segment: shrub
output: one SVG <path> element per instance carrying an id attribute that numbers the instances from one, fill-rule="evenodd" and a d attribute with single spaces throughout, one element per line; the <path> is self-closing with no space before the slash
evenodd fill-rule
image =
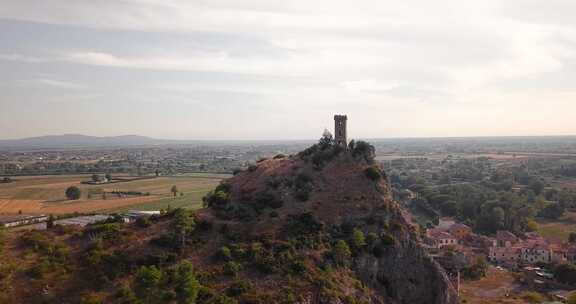
<path id="1" fill-rule="evenodd" d="M 393 246 L 395 243 L 395 237 L 389 234 L 385 233 L 381 235 L 380 239 L 383 246 Z"/>
<path id="2" fill-rule="evenodd" d="M 286 157 L 286 155 L 282 154 L 277 154 L 277 155 L 272 158 L 275 159 L 281 159 Z"/>
<path id="3" fill-rule="evenodd" d="M 81 191 L 78 187 L 74 186 L 70 186 L 72 187 L 68 187 L 65 192 L 66 197 L 70 200 L 76 200 L 80 199 L 81 195 Z"/>
<path id="4" fill-rule="evenodd" d="M 378 258 L 382 257 L 385 251 L 385 247 L 382 244 L 378 244 L 373 247 L 372 252 L 373 255 Z"/>
<path id="5" fill-rule="evenodd" d="M 242 265 L 238 263 L 233 261 L 228 261 L 230 262 L 225 263 L 223 269 L 224 274 L 230 276 L 236 276 L 241 269 L 242 269 Z"/>
<path id="6" fill-rule="evenodd" d="M 232 172 L 233 175 L 236 175 L 242 172 L 242 169 L 240 168 L 234 168 Z"/>
<path id="7" fill-rule="evenodd" d="M 38 279 L 42 279 L 44 276 L 52 271 L 52 266 L 50 262 L 46 259 L 42 259 L 42 261 L 37 263 L 30 269 L 28 273 L 30 277 Z"/>
<path id="8" fill-rule="evenodd" d="M 320 232 L 325 227 L 321 222 L 317 221 L 315 217 L 309 212 L 296 215 L 290 215 L 287 228 L 289 235 L 297 237 L 304 236 Z"/>
<path id="9" fill-rule="evenodd" d="M 85 295 L 81 298 L 80 304 L 100 304 L 104 303 L 96 294 L 90 293 Z"/>
<path id="10" fill-rule="evenodd" d="M 309 200 L 310 196 L 310 191 L 306 189 L 300 189 L 295 192 L 294 197 L 298 200 L 302 202 L 305 202 Z"/>
<path id="11" fill-rule="evenodd" d="M 300 158 L 306 161 L 311 161 L 315 166 L 318 169 L 322 168 L 324 164 L 328 163 L 328 162 L 341 153 L 344 149 L 338 145 L 334 145 L 334 142 L 331 134 L 325 132 L 325 133 L 319 141 L 319 142 L 299 153 Z"/>
<path id="12" fill-rule="evenodd" d="M 84 235 L 95 235 L 100 237 L 104 239 L 110 240 L 119 239 L 120 233 L 120 229 L 121 227 L 119 223 L 104 223 L 100 224 L 95 224 L 87 226 L 84 231 Z"/>
<path id="13" fill-rule="evenodd" d="M 251 287 L 249 283 L 243 280 L 235 280 L 227 290 L 227 295 L 232 297 L 236 297 L 250 290 Z"/>
<path id="14" fill-rule="evenodd" d="M 373 181 L 378 181 L 381 177 L 380 171 L 376 168 L 373 166 L 372 166 L 365 169 L 364 172 L 366 176 L 367 177 Z"/>
<path id="15" fill-rule="evenodd" d="M 304 261 L 300 260 L 295 260 L 290 266 L 290 272 L 295 273 L 293 274 L 301 275 L 305 273 L 306 273 L 307 269 L 305 264 Z"/>
<path id="16" fill-rule="evenodd" d="M 280 179 L 277 177 L 273 177 L 267 181 L 267 186 L 273 189 L 275 189 L 279 188 L 282 183 L 281 179 Z"/>
<path id="17" fill-rule="evenodd" d="M 249 173 L 250 172 L 253 172 L 257 170 L 258 166 L 256 165 L 250 165 L 248 168 Z"/>
<path id="18" fill-rule="evenodd" d="M 149 227 L 151 224 L 150 219 L 147 217 L 138 217 L 135 223 L 138 227 L 145 228 Z"/>
<path id="19" fill-rule="evenodd" d="M 312 177 L 304 172 L 300 172 L 296 177 L 293 184 L 295 188 L 294 191 L 294 197 L 300 201 L 306 201 L 309 199 L 311 191 L 312 191 Z"/>
<path id="20" fill-rule="evenodd" d="M 364 233 L 360 230 L 356 228 L 353 231 L 351 242 L 352 247 L 357 251 L 362 249 L 366 244 Z"/>
<path id="21" fill-rule="evenodd" d="M 228 247 L 224 246 L 220 248 L 219 254 L 220 258 L 226 261 L 228 261 L 232 260 L 232 255 L 231 251 Z"/>
<path id="22" fill-rule="evenodd" d="M 349 260 L 351 256 L 351 252 L 349 247 L 347 243 L 343 240 L 339 240 L 335 245 L 332 251 L 334 257 L 337 264 L 342 266 L 346 264 Z"/>
<path id="23" fill-rule="evenodd" d="M 255 195 L 254 202 L 254 207 L 258 210 L 260 210 L 268 207 L 273 209 L 277 209 L 283 206 L 283 201 L 279 199 L 273 194 L 271 192 L 265 191 L 264 192 L 260 192 Z"/>
<path id="24" fill-rule="evenodd" d="M 204 206 L 216 209 L 224 209 L 230 203 L 231 195 L 230 193 L 231 189 L 231 185 L 227 183 L 222 183 L 215 188 L 215 189 L 204 196 L 203 199 Z"/>
<path id="25" fill-rule="evenodd" d="M 376 234 L 377 233 L 371 232 L 367 234 L 366 238 L 366 242 L 369 246 L 373 246 L 376 242 L 378 239 L 378 235 Z"/>
<path id="26" fill-rule="evenodd" d="M 359 141 L 355 143 L 354 148 L 352 151 L 352 156 L 356 158 L 367 162 L 368 163 L 372 163 L 374 162 L 375 152 L 375 147 L 370 144 L 364 141 Z"/>

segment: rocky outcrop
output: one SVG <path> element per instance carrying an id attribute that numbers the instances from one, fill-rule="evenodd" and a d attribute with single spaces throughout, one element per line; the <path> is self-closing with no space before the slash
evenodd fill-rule
<path id="1" fill-rule="evenodd" d="M 320 169 L 311 167 L 309 163 L 295 158 L 262 161 L 252 172 L 245 172 L 231 179 L 232 199 L 233 204 L 251 203 L 246 197 L 265 191 L 270 191 L 283 199 L 283 205 L 276 210 L 278 217 L 272 219 L 260 218 L 254 222 L 252 233 L 278 230 L 283 218 L 292 214 L 310 213 L 327 227 L 341 227 L 349 224 L 362 230 L 366 234 L 371 233 L 388 235 L 394 244 L 384 246 L 384 250 L 376 255 L 372 252 L 365 252 L 353 258 L 353 268 L 357 278 L 373 290 L 376 303 L 419 304 L 459 304 L 458 295 L 443 269 L 425 253 L 418 236 L 418 229 L 411 221 L 406 211 L 392 199 L 391 188 L 385 173 L 381 171 L 382 177 L 376 181 L 367 178 L 366 169 L 377 165 L 354 160 L 350 155 L 344 154 L 331 160 Z M 292 196 L 293 189 L 284 182 L 280 183 L 270 190 L 271 181 L 295 181 L 299 176 L 307 176 L 310 192 L 309 197 L 305 202 L 296 200 Z M 328 303 L 321 301 L 316 301 L 311 298 L 309 303 Z"/>
<path id="2" fill-rule="evenodd" d="M 443 269 L 426 254 L 418 243 L 412 241 L 408 241 L 400 245 L 387 250 L 378 258 L 373 255 L 365 254 L 355 259 L 355 269 L 359 278 L 366 284 L 384 297 L 393 300 L 398 303 L 415 304 L 455 304 L 459 303 L 457 294 L 450 282 Z"/>

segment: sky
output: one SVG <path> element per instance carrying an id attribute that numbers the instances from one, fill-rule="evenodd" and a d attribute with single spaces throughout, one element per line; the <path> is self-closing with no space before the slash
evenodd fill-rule
<path id="1" fill-rule="evenodd" d="M 478 136 L 576 135 L 576 0 L 439 0 L 405 0 L 401 1 L 365 0 L 0 0 L 0 139 L 70 133 L 103 136 L 134 134 L 171 139 L 308 139 L 319 138 L 325 128 L 333 128 L 333 114 L 348 114 L 348 135 L 363 138 Z"/>

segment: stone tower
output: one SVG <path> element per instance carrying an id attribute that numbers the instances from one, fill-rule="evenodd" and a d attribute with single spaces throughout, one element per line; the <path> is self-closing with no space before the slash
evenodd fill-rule
<path id="1" fill-rule="evenodd" d="M 334 130 L 335 134 L 335 138 L 334 139 L 336 144 L 341 146 L 345 148 L 347 148 L 347 116 L 345 115 L 335 115 L 334 118 L 335 122 L 335 126 Z"/>

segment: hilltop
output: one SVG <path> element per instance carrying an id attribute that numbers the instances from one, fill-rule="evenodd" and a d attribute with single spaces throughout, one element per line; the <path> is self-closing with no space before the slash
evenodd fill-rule
<path id="1" fill-rule="evenodd" d="M 351 143 L 347 150 L 324 138 L 321 142 L 296 155 L 288 156 L 281 155 L 260 161 L 222 183 L 205 197 L 205 208 L 194 214 L 183 209 L 167 210 L 162 216 L 139 220 L 134 224 L 123 225 L 113 220 L 83 228 L 55 227 L 46 231 L 10 233 L 4 236 L 0 282 L 1 300 L 19 303 L 371 303 L 451 304 L 459 301 L 443 270 L 426 255 L 420 246 L 418 232 L 399 205 L 393 201 L 387 175 L 373 162 L 374 148 L 366 142 Z"/>

